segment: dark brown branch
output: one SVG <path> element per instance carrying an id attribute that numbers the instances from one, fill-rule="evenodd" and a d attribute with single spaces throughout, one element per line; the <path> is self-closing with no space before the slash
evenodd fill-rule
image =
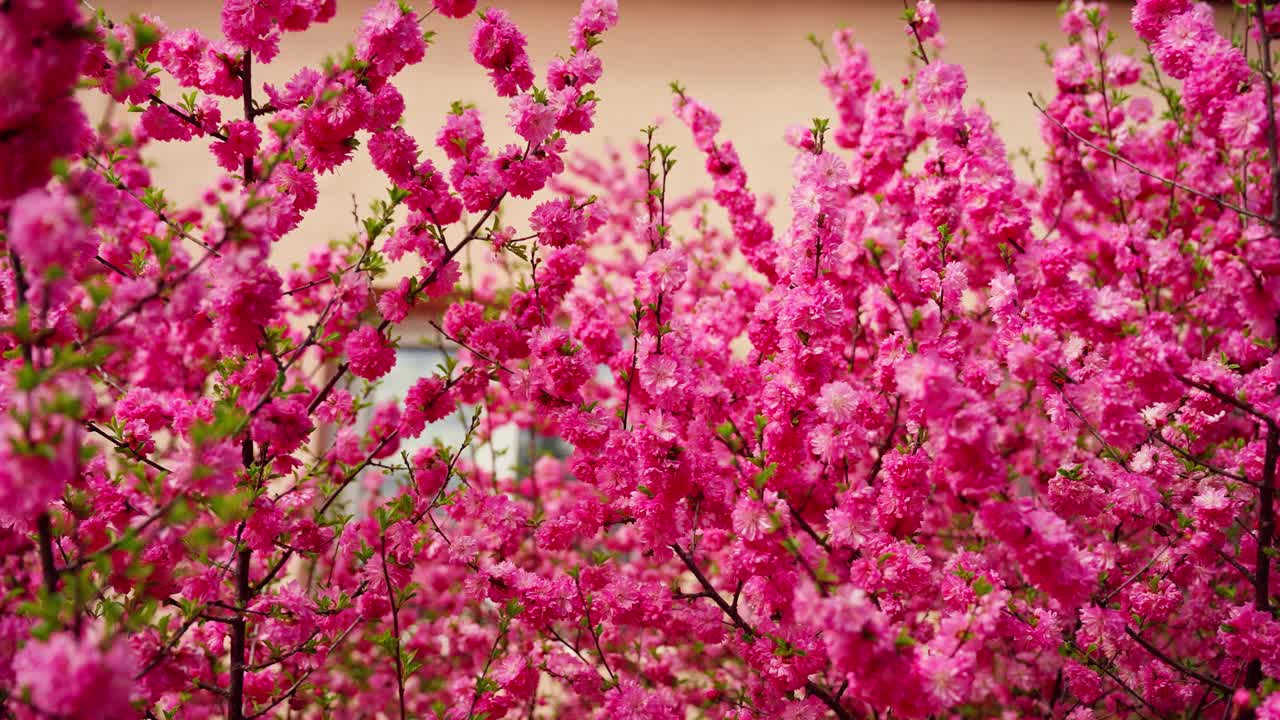
<path id="1" fill-rule="evenodd" d="M 201 133 L 208 134 L 220 140 L 224 141 L 228 138 L 224 134 L 215 130 L 213 131 L 206 130 L 203 124 L 196 118 L 165 101 L 154 92 L 147 97 L 154 103 L 163 106 L 174 116 L 198 129 Z"/>
<path id="2" fill-rule="evenodd" d="M 228 692 L 226 689 L 209 684 L 197 679 L 193 679 L 192 682 L 193 686 L 211 693 L 223 698 L 227 698 Z"/>
<path id="3" fill-rule="evenodd" d="M 1041 114 L 1074 139 L 1151 179 L 1207 200 L 1243 216 L 1269 222 L 1269 218 L 1227 201 L 1220 197 L 1204 192 L 1185 184 L 1157 174 L 1150 171 L 1114 152 L 1100 146 L 1076 133 L 1050 114 L 1035 100 L 1034 96 L 1028 93 L 1033 105 Z"/>
<path id="4" fill-rule="evenodd" d="M 1271 46 L 1272 36 L 1267 25 L 1264 0 L 1255 0 L 1255 12 L 1261 50 L 1260 57 L 1266 101 L 1267 119 L 1266 135 L 1268 144 L 1268 161 L 1270 168 L 1271 217 L 1268 219 L 1274 232 L 1280 228 L 1280 138 L 1278 134 L 1275 101 L 1274 79 L 1272 67 Z"/>
<path id="5" fill-rule="evenodd" d="M 574 575 L 574 581 L 580 600 L 583 604 L 583 610 L 587 625 L 595 647 L 604 668 L 608 673 L 615 687 L 619 685 L 617 676 L 610 665 L 600 642 L 599 634 L 591 617 L 590 610 L 591 603 L 589 603 L 581 585 L 579 575 Z"/>
<path id="6" fill-rule="evenodd" d="M 1259 500 L 1254 582 L 1255 608 L 1268 616 L 1271 612 L 1270 593 L 1271 555 L 1275 538 L 1275 501 L 1276 465 L 1280 449 L 1280 428 L 1268 418 L 1263 471 Z M 1267 121 L 1268 161 L 1270 169 L 1271 216 L 1269 221 L 1273 235 L 1280 233 L 1280 140 L 1275 109 L 1275 93 L 1271 45 L 1272 37 L 1268 25 L 1264 0 L 1255 0 L 1254 8 L 1260 46 L 1261 64 L 1266 101 Z M 1243 687 L 1253 692 L 1260 686 L 1263 676 L 1260 659 L 1256 658 L 1247 663 Z M 1241 718 L 1253 717 L 1252 708 L 1241 713 Z M 1280 316 L 1275 321 L 1277 336 L 1280 340 Z"/>
<path id="7" fill-rule="evenodd" d="M 900 397 L 896 397 L 893 406 L 890 428 L 889 432 L 878 448 L 878 452 L 868 476 L 867 482 L 869 486 L 873 485 L 883 465 L 883 460 L 885 455 L 892 446 L 893 441 L 896 435 L 898 427 L 898 421 L 902 402 Z"/>
<path id="8" fill-rule="evenodd" d="M 818 534 L 814 528 L 805 520 L 797 509 L 788 502 L 788 508 L 792 517 L 803 532 L 809 536 L 821 547 L 829 553 L 830 549 L 827 539 Z"/>
<path id="9" fill-rule="evenodd" d="M 1274 425 L 1268 428 L 1265 447 L 1262 486 L 1260 492 L 1258 516 L 1258 532 L 1256 548 L 1254 582 L 1255 608 L 1268 616 L 1271 612 L 1270 587 L 1271 555 L 1275 538 L 1275 499 L 1276 465 L 1280 449 L 1280 433 Z M 1263 676 L 1260 659 L 1254 658 L 1246 666 L 1244 687 L 1252 691 L 1257 689 L 1262 682 Z"/>
<path id="10" fill-rule="evenodd" d="M 244 720 L 244 677 L 246 669 L 246 621 L 242 612 L 231 623 L 230 669 L 228 695 L 228 720 Z M 251 552 L 248 548 L 241 548 L 237 551 L 236 574 L 237 599 L 241 608 L 246 606 L 250 598 L 249 575 Z"/>
<path id="11" fill-rule="evenodd" d="M 53 538 L 51 518 L 47 512 L 42 512 L 37 518 L 37 530 L 43 587 L 50 596 L 57 594 L 58 574 L 53 549 Z"/>
<path id="12" fill-rule="evenodd" d="M 736 607 L 736 603 L 732 605 L 722 597 L 698 566 L 692 556 L 683 548 L 677 544 L 670 546 L 687 568 L 695 577 L 707 595 L 733 623 L 737 628 L 752 635 L 758 635 L 755 631 L 741 616 Z M 852 716 L 831 693 L 811 680 L 806 680 L 805 691 L 822 701 L 840 720 L 852 720 Z"/>
<path id="13" fill-rule="evenodd" d="M 321 666 L 317 665 L 306 672 L 300 677 L 283 693 L 263 708 L 245 720 L 256 720 L 268 714 L 277 706 L 293 697 L 312 674 Z M 329 644 L 331 653 L 335 651 L 345 640 L 352 630 L 360 623 L 362 619 L 357 619 L 347 626 L 339 636 Z"/>
<path id="14" fill-rule="evenodd" d="M 398 437 L 398 432 L 393 431 L 381 440 L 370 452 L 363 462 L 351 470 L 340 484 L 332 490 L 322 505 L 315 513 L 316 518 L 322 517 L 345 489 L 363 469 L 370 465 L 386 445 Z M 260 592 L 272 582 L 294 553 L 293 548 L 288 548 L 282 555 L 270 568 L 262 579 L 252 587 L 252 595 Z M 447 392 L 452 385 L 447 385 L 441 392 Z"/>
<path id="15" fill-rule="evenodd" d="M 253 122 L 254 112 L 252 78 L 252 50 L 246 50 L 241 74 L 242 82 L 243 111 L 245 120 L 249 122 Z M 243 167 L 243 172 L 245 183 L 250 184 L 256 181 L 253 155 L 244 158 Z"/>
<path id="16" fill-rule="evenodd" d="M 1273 429 L 1277 426 L 1274 420 L 1249 404 L 1222 391 L 1211 384 L 1194 380 L 1175 372 L 1174 377 L 1183 383 L 1207 394 L 1252 416 Z"/>
<path id="17" fill-rule="evenodd" d="M 131 537 L 130 530 L 135 535 L 140 534 L 155 522 L 169 513 L 179 498 L 174 498 L 150 515 L 136 528 L 127 529 L 118 539 L 109 543 L 101 548 L 86 555 L 75 562 L 67 565 L 67 570 L 74 570 L 83 567 L 91 562 L 96 558 L 112 552 L 122 545 L 127 538 Z"/>
<path id="18" fill-rule="evenodd" d="M 1261 487 L 1259 483 L 1241 475 L 1210 464 L 1199 457 L 1165 439 L 1158 431 L 1153 431 L 1150 437 L 1169 449 L 1181 458 L 1196 465 L 1214 475 L 1226 478 L 1232 481 L 1257 488 Z"/>
<path id="19" fill-rule="evenodd" d="M 1125 633 L 1152 655 L 1166 665 L 1183 675 L 1196 680 L 1215 689 L 1228 694 L 1232 692 L 1232 688 L 1220 681 L 1183 665 L 1172 658 L 1145 639 L 1137 632 L 1126 626 Z"/>
<path id="20" fill-rule="evenodd" d="M 168 474 L 173 471 L 153 461 L 122 440 L 114 437 L 103 430 L 92 421 L 87 421 L 83 424 L 87 430 L 104 438 L 110 442 L 113 446 L 125 451 L 136 460 L 160 472 Z"/>
<path id="21" fill-rule="evenodd" d="M 182 225 L 175 221 L 164 212 L 161 204 L 150 204 L 130 187 L 111 173 L 111 168 L 105 165 L 91 154 L 86 154 L 83 158 L 101 172 L 97 174 L 118 190 L 130 196 L 172 230 L 178 236 L 220 257 L 220 253 L 212 246 L 190 234 Z M 98 260 L 118 273 L 127 276 L 123 270 L 99 257 Z"/>
<path id="22" fill-rule="evenodd" d="M 913 19 L 908 23 L 915 41 L 918 54 L 925 65 L 929 65 L 930 61 L 924 46 L 924 42 L 919 32 L 919 19 Z M 904 10 L 911 11 L 906 1 L 907 0 L 903 0 Z"/>
<path id="23" fill-rule="evenodd" d="M 42 511 L 36 519 L 38 546 L 43 587 L 50 596 L 57 594 L 58 573 L 53 550 L 54 545 L 52 523 L 47 511 Z M 21 308 L 27 304 L 28 286 L 21 259 L 17 253 L 10 248 L 9 257 L 15 285 L 15 306 Z M 21 351 L 24 363 L 28 369 L 35 369 L 34 354 L 28 341 L 24 340 L 21 345 Z"/>
<path id="24" fill-rule="evenodd" d="M 385 531 L 381 539 L 380 556 L 382 567 L 382 572 L 391 609 L 393 650 L 398 697 L 398 714 L 400 720 L 406 720 L 404 673 L 404 668 L 401 649 L 401 634 L 399 620 L 399 607 L 395 588 L 391 580 L 387 564 Z"/>
<path id="25" fill-rule="evenodd" d="M 493 201 L 489 208 L 473 226 L 465 237 L 455 246 L 447 251 L 437 266 L 422 282 L 422 287 L 426 287 L 435 281 L 440 273 L 468 243 L 475 239 L 480 229 L 497 209 L 506 195 L 505 191 Z M 322 404 L 349 369 L 349 364 L 342 363 L 317 396 L 313 399 L 308 408 L 309 413 L 313 412 Z M 380 333 L 385 331 L 392 323 L 388 320 L 384 320 L 376 327 Z M 415 297 L 409 297 L 409 304 L 413 304 Z"/>

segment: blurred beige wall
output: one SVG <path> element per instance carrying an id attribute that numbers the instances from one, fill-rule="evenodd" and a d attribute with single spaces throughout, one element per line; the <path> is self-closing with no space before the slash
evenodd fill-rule
<path id="1" fill-rule="evenodd" d="M 735 141 L 755 188 L 786 199 L 792 153 L 780 139 L 787 125 L 835 115 L 817 78 L 822 62 L 805 37 L 811 32 L 826 39 L 836 27 L 852 27 L 885 82 L 895 82 L 906 73 L 909 44 L 903 28 L 901 3 L 877 0 L 747 2 L 726 0 L 621 0 L 621 21 L 599 50 L 605 62 L 597 129 L 590 137 L 571 139 L 572 148 L 599 153 L 607 142 L 625 146 L 642 128 L 671 110 L 670 81 L 676 80 L 722 115 L 724 136 Z M 969 73 L 969 100 L 982 99 L 997 122 L 1009 148 L 1038 147 L 1038 121 L 1026 93 L 1049 93 L 1053 82 L 1038 45 L 1061 43 L 1055 1 L 938 0 L 948 61 L 962 64 Z M 406 128 L 438 158 L 432 139 L 452 100 L 473 101 L 485 114 L 491 144 L 501 145 L 515 136 L 503 123 L 507 105 L 495 98 L 483 71 L 472 62 L 467 47 L 472 22 L 432 16 L 423 25 L 439 33 L 424 62 L 394 78 L 407 103 Z M 320 179 L 321 204 L 280 248 L 279 260 L 286 265 L 301 259 L 310 246 L 355 230 L 351 215 L 353 193 L 363 207 L 387 185 L 360 150 L 353 162 Z M 370 2 L 340 2 L 336 18 L 306 33 L 285 35 L 280 56 L 269 65 L 254 67 L 255 82 L 282 83 L 302 65 L 315 64 L 353 40 L 360 17 Z M 529 39 L 529 51 L 538 69 L 557 53 L 567 52 L 567 27 L 577 8 L 573 0 L 491 0 L 490 4 L 507 8 Z M 173 199 L 192 200 L 219 172 L 204 152 L 204 143 L 154 148 L 155 180 Z M 172 28 L 194 27 L 213 37 L 219 36 L 218 3 L 210 1 L 110 0 L 102 6 L 113 19 L 140 12 L 158 16 Z M 686 129 L 669 119 L 661 132 L 662 142 L 676 144 L 680 163 L 671 181 L 674 189 L 700 181 L 701 158 L 696 158 Z M 1129 5 L 1117 2 L 1110 12 L 1121 49 L 1137 46 L 1128 24 Z M 428 0 L 410 0 L 421 12 L 429 8 Z M 93 98 L 90 112 L 101 111 L 101 101 Z M 177 97 L 167 85 L 162 94 Z M 510 217 L 522 217 L 518 206 Z"/>

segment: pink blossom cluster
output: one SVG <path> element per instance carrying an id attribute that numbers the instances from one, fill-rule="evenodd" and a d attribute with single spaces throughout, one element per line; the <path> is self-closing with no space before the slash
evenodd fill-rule
<path id="1" fill-rule="evenodd" d="M 690 132 L 646 128 L 636 143 L 598 158 L 569 154 L 570 139 L 592 131 L 615 0 L 583 0 L 563 55 L 538 64 L 512 15 L 465 0 L 375 3 L 365 11 L 348 52 L 275 85 L 254 81 L 254 68 L 277 59 L 281 37 L 333 18 L 334 2 L 227 0 L 219 39 L 146 17 L 110 20 L 67 0 L 7 0 L 0 10 L 0 706 L 12 718 L 716 718 L 1224 718 L 1280 720 L 1280 615 L 1275 502 L 1280 444 L 1280 160 L 1272 57 L 1280 10 L 1265 1 L 1242 7 L 1235 35 L 1215 23 L 1212 7 L 1184 0 L 1138 0 L 1131 19 L 1143 46 L 1135 56 L 1116 47 L 1105 6 L 1075 1 L 1062 9 L 1063 45 L 1048 58 L 1057 91 L 1030 104 L 1046 153 L 1020 177 L 989 115 L 970 97 L 964 68 L 944 61 L 938 8 L 921 0 L 903 18 L 913 60 L 908 76 L 883 82 L 851 29 L 816 43 L 834 115 L 784 133 L 795 154 L 785 223 L 750 183 L 730 126 L 678 84 L 672 112 Z M 466 19 L 472 56 L 508 109 L 503 127 L 460 99 L 424 139 L 406 127 L 402 72 L 430 60 L 430 25 Z M 273 251 L 320 202 L 319 175 L 343 172 L 364 151 L 389 185 L 349 236 L 317 243 L 299 267 L 281 268 Z M 153 143 L 200 143 L 219 178 L 193 203 L 171 201 L 151 180 Z M 412 377 L 399 398 L 382 392 L 410 348 L 409 322 L 425 318 L 447 360 Z M 80 85 L 130 109 L 91 129 L 72 90 Z M 670 170 L 689 151 L 705 166 L 707 187 L 669 188 Z M 511 433 L 568 450 L 499 461 Z M 427 442 L 444 421 L 461 418 L 462 440 Z M 505 211 L 510 196 L 535 199 L 527 218 Z"/>

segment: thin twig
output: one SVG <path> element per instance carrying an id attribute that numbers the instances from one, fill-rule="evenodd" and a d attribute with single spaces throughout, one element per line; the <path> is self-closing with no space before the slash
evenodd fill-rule
<path id="1" fill-rule="evenodd" d="M 1178 662 L 1153 645 L 1130 627 L 1125 626 L 1125 633 L 1156 658 L 1173 669 L 1186 676 L 1194 679 L 1224 693 L 1232 693 L 1232 688 L 1218 680 L 1187 667 Z"/>
<path id="2" fill-rule="evenodd" d="M 1159 182 L 1184 191 L 1210 201 L 1222 207 L 1244 216 L 1268 222 L 1269 218 L 1227 201 L 1219 196 L 1204 192 L 1178 181 L 1162 176 L 1150 171 L 1114 152 L 1100 146 L 1076 133 L 1050 114 L 1039 103 L 1032 94 L 1027 93 L 1034 107 L 1043 115 L 1074 139 L 1118 162 L 1127 166 L 1143 175 Z"/>

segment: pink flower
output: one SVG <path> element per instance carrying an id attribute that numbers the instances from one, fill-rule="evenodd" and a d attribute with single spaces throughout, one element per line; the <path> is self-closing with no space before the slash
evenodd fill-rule
<path id="1" fill-rule="evenodd" d="M 512 99 L 508 116 L 508 120 L 517 133 L 532 145 L 539 145 L 556 130 L 557 116 L 556 108 L 547 103 L 538 101 L 531 95 L 521 94 Z"/>
<path id="2" fill-rule="evenodd" d="M 956 398 L 949 364 L 944 360 L 935 356 L 916 355 L 904 361 L 897 366 L 895 373 L 898 389 L 904 397 L 916 402 L 926 404 L 931 413 L 943 413 L 953 405 Z"/>
<path id="3" fill-rule="evenodd" d="M 962 673 L 961 665 L 955 658 L 934 654 L 921 661 L 921 669 L 926 678 L 933 695 L 940 707 L 951 707 L 962 702 L 966 691 L 964 678 L 960 677 Z"/>
<path id="4" fill-rule="evenodd" d="M 151 104 L 142 114 L 140 118 L 140 125 L 150 139 L 164 142 L 171 141 L 185 141 L 191 139 L 198 130 L 193 125 L 176 116 L 165 105 Z"/>
<path id="5" fill-rule="evenodd" d="M 270 5 L 252 0 L 226 0 L 222 8 L 222 29 L 228 39 L 253 51 L 260 61 L 269 62 L 278 51 L 279 32 L 274 23 Z"/>
<path id="6" fill-rule="evenodd" d="M 359 377 L 370 380 L 376 380 L 389 372 L 396 362 L 395 349 L 377 329 L 366 325 L 359 328 L 346 337 L 344 346 L 351 372 Z"/>
<path id="7" fill-rule="evenodd" d="M 315 427 L 307 413 L 307 403 L 299 396 L 296 395 L 275 400 L 265 406 L 252 421 L 251 432 L 253 440 L 260 444 L 267 444 L 273 453 L 280 455 L 286 455 L 302 447 Z"/>
<path id="8" fill-rule="evenodd" d="M 1256 716 L 1257 720 L 1280 720 L 1280 693 L 1272 692 L 1256 709 Z"/>
<path id="9" fill-rule="evenodd" d="M 433 0 L 433 6 L 445 16 L 453 18 L 460 18 L 464 17 L 473 11 L 477 4 L 476 0 Z"/>
<path id="10" fill-rule="evenodd" d="M 356 41 L 356 58 L 367 63 L 373 75 L 384 78 L 392 76 L 406 66 L 420 62 L 425 55 L 426 44 L 415 13 L 404 11 L 395 0 L 380 0 L 377 4 L 365 12 Z"/>
<path id="11" fill-rule="evenodd" d="M 847 382 L 837 381 L 823 385 L 817 403 L 817 408 L 827 419 L 834 423 L 843 424 L 850 422 L 853 418 L 857 407 L 857 397 L 855 391 Z"/>
<path id="12" fill-rule="evenodd" d="M 479 113 L 473 108 L 458 107 L 456 111 L 448 114 L 436 138 L 436 145 L 444 151 L 448 157 L 454 160 L 475 159 L 487 154 L 484 144 L 485 136 Z"/>
<path id="13" fill-rule="evenodd" d="M 1172 17 L 1163 29 L 1153 47 L 1155 56 L 1164 71 L 1175 78 L 1181 79 L 1190 74 L 1194 62 L 1205 52 L 1207 42 L 1216 36 L 1212 23 L 1212 17 L 1203 12 L 1193 9 Z"/>
<path id="14" fill-rule="evenodd" d="M 23 125 L 10 129 L 0 128 L 0 191 L 0 201 L 7 201 L 27 191 L 45 184 L 51 176 L 50 168 L 56 158 L 79 152 L 87 146 L 92 136 L 85 114 L 79 103 L 68 93 L 44 105 Z M 0 57 L 0 66 L 9 61 Z"/>
<path id="15" fill-rule="evenodd" d="M 665 393 L 675 387 L 678 381 L 676 376 L 677 364 L 672 358 L 664 355 L 649 355 L 641 368 L 641 381 L 647 392 L 657 395 Z"/>
<path id="16" fill-rule="evenodd" d="M 562 247 L 579 242 L 584 238 L 587 230 L 587 222 L 582 208 L 575 205 L 571 199 L 565 198 L 541 203 L 531 214 L 529 219 L 530 227 L 539 234 L 539 241 L 551 247 Z"/>
<path id="17" fill-rule="evenodd" d="M 688 264 L 684 255 L 676 248 L 666 248 L 651 253 L 645 262 L 642 279 L 648 291 L 654 294 L 675 292 L 684 284 L 688 269 Z"/>
<path id="18" fill-rule="evenodd" d="M 456 391 L 446 388 L 445 382 L 437 376 L 428 376 L 418 380 L 409 390 L 404 401 L 405 409 L 400 419 L 403 436 L 416 437 L 422 433 L 426 425 L 446 417 L 454 411 L 457 402 Z"/>
<path id="19" fill-rule="evenodd" d="M 13 663 L 17 686 L 29 694 L 33 705 L 44 713 L 70 718 L 123 718 L 131 715 L 130 698 L 135 662 L 127 644 L 121 639 L 103 641 L 96 630 L 89 630 L 78 639 L 69 631 L 56 633 L 46 641 L 31 640 L 15 655 Z"/>
<path id="20" fill-rule="evenodd" d="M 1231 499 L 1223 488 L 1215 486 L 1206 485 L 1193 499 L 1192 504 L 1195 509 L 1197 520 L 1211 530 L 1217 530 L 1229 524 L 1234 514 Z"/>
<path id="21" fill-rule="evenodd" d="M 197 30 L 185 29 L 169 32 L 163 37 L 154 49 L 153 58 L 168 72 L 183 85 L 193 85 L 198 84 L 201 72 L 201 65 L 209 43 Z"/>
<path id="22" fill-rule="evenodd" d="M 226 141 L 214 143 L 212 148 L 220 166 L 229 172 L 236 172 L 242 169 L 244 161 L 251 158 L 257 152 L 261 139 L 261 132 L 252 122 L 241 120 L 228 123 L 224 129 L 227 137 Z"/>
<path id="23" fill-rule="evenodd" d="M 378 301 L 378 309 L 383 318 L 392 323 L 398 323 L 402 321 L 408 316 L 410 309 L 408 298 L 410 294 L 410 278 L 403 278 L 397 287 L 383 293 Z"/>
<path id="24" fill-rule="evenodd" d="M 505 11 L 491 8 L 485 11 L 480 21 L 476 24 L 471 41 L 472 54 L 477 63 L 488 70 L 492 83 L 500 96 L 509 97 L 532 87 L 533 75 L 525 49 L 526 37 L 518 30 Z"/>
<path id="25" fill-rule="evenodd" d="M 678 700 L 668 688 L 648 689 L 635 681 L 627 681 L 615 691 L 607 694 L 604 699 L 603 712 L 607 717 L 623 720 L 647 720 L 651 718 L 669 718 L 679 716 L 681 706 Z"/>
<path id="26" fill-rule="evenodd" d="M 732 525 L 735 533 L 745 540 L 753 541 L 762 537 L 773 530 L 773 510 L 760 501 L 743 495 L 735 504 L 732 515 Z"/>
<path id="27" fill-rule="evenodd" d="M 30 280 L 39 279 L 56 266 L 65 272 L 74 272 L 93 256 L 97 244 L 87 228 L 73 198 L 40 190 L 34 190 L 17 199 L 11 208 L 8 227 L 8 242 L 24 263 L 24 270 Z"/>
<path id="28" fill-rule="evenodd" d="M 3 449 L 0 449 L 0 526 L 25 526 L 38 514 L 44 511 L 63 494 L 64 489 L 74 477 L 75 469 L 72 462 L 76 436 L 67 432 L 59 442 L 41 444 L 45 452 L 15 452 L 11 447 L 13 439 L 5 439 Z"/>
<path id="29" fill-rule="evenodd" d="M 403 187 L 409 185 L 415 174 L 415 166 L 419 152 L 417 143 L 401 126 L 377 133 L 371 136 L 368 146 L 369 153 L 375 167 L 382 171 L 393 182 Z"/>
<path id="30" fill-rule="evenodd" d="M 332 392 L 317 408 L 317 418 L 324 422 L 337 422 L 343 424 L 350 423 L 354 411 L 353 404 L 353 397 L 349 391 L 340 389 Z"/>
<path id="31" fill-rule="evenodd" d="M 931 0 L 918 0 L 915 7 L 915 21 L 908 30 L 919 36 L 920 41 L 926 41 L 935 38 L 940 30 L 940 25 L 935 6 Z"/>
<path id="32" fill-rule="evenodd" d="M 604 72 L 599 56 L 589 51 L 577 51 L 568 58 L 555 58 L 548 64 L 547 75 L 547 83 L 550 90 L 557 91 L 568 89 L 581 89 L 598 82 Z"/>
<path id="33" fill-rule="evenodd" d="M 252 261 L 249 254 L 235 256 L 226 254 L 213 265 L 213 287 L 207 298 L 208 307 L 214 316 L 213 325 L 218 337 L 228 348 L 246 352 L 252 351 L 262 339 L 262 329 L 275 319 L 282 295 L 282 280 L 276 270 L 268 265 Z"/>
<path id="34" fill-rule="evenodd" d="M 645 416 L 644 423 L 645 427 L 656 437 L 667 442 L 675 437 L 677 427 L 672 417 L 659 409 L 654 408 L 648 411 Z"/>
<path id="35" fill-rule="evenodd" d="M 444 316 L 444 329 L 449 336 L 461 342 L 466 342 L 472 331 L 479 327 L 484 321 L 484 307 L 478 303 L 472 302 L 459 302 L 450 305 Z"/>
<path id="36" fill-rule="evenodd" d="M 571 46 L 578 51 L 589 50 L 594 38 L 616 25 L 618 21 L 618 0 L 583 0 L 582 5 L 570 28 L 569 37 Z"/>
<path id="37" fill-rule="evenodd" d="M 209 496 L 228 493 L 234 489 L 238 471 L 243 470 L 243 462 L 240 448 L 226 442 L 219 442 L 204 446 L 191 445 L 184 454 L 175 467 L 176 482 L 185 490 Z"/>
<path id="38" fill-rule="evenodd" d="M 961 101 L 967 88 L 967 81 L 963 69 L 956 65 L 942 62 L 933 62 L 921 69 L 917 75 L 916 88 L 921 103 L 925 111 L 925 117 L 932 128 L 938 128 L 955 123 L 961 111 Z"/>
<path id="39" fill-rule="evenodd" d="M 1134 4 L 1132 12 L 1132 20 L 1134 29 L 1142 39 L 1151 42 L 1156 40 L 1164 27 L 1172 17 L 1182 13 L 1190 6 L 1190 0 L 1140 0 Z"/>
<path id="40" fill-rule="evenodd" d="M 261 499 L 256 501 L 246 521 L 242 534 L 245 545 L 258 552 L 269 552 L 273 547 L 284 530 L 284 517 L 280 507 L 277 503 Z"/>

